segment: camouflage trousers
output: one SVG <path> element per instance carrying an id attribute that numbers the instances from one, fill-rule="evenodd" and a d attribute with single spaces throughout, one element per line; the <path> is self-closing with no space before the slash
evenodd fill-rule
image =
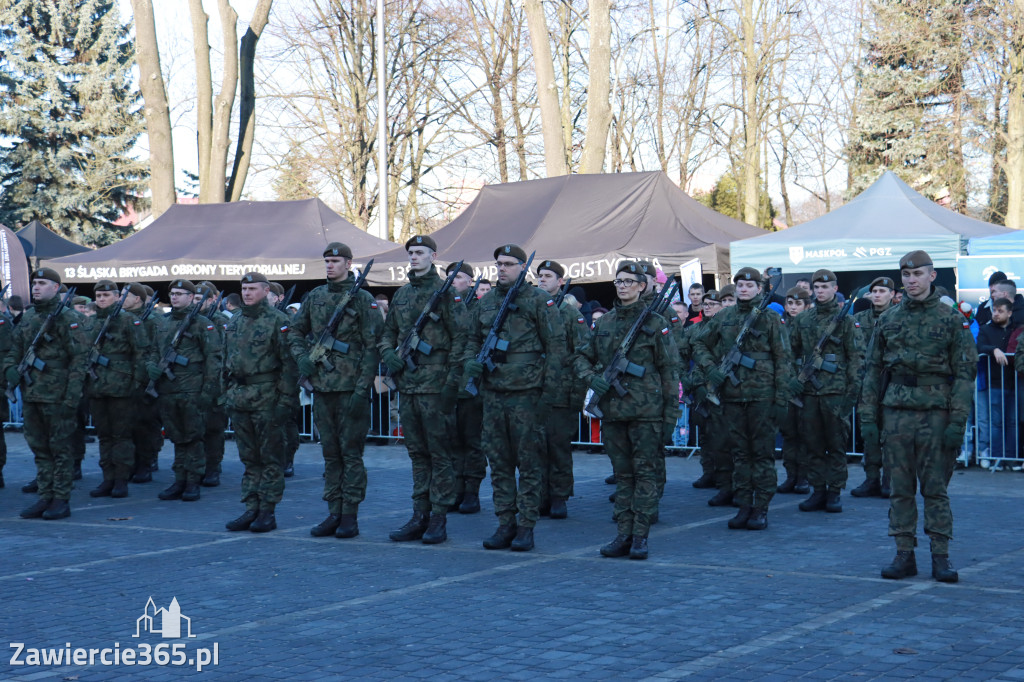
<path id="1" fill-rule="evenodd" d="M 710 437 L 710 421 L 709 417 L 704 417 L 691 410 L 691 425 L 696 428 L 699 439 L 699 460 L 702 471 L 702 475 L 706 475 L 714 478 L 715 470 L 715 458 L 712 450 L 708 445 L 708 440 Z"/>
<path id="2" fill-rule="evenodd" d="M 867 479 L 880 479 L 883 466 L 883 459 L 881 447 L 873 444 L 869 445 L 866 442 L 863 446 L 863 468 Z"/>
<path id="3" fill-rule="evenodd" d="M 299 424 L 302 420 L 301 406 L 299 403 L 297 393 L 295 399 L 290 402 L 290 407 L 289 412 L 282 425 L 283 431 L 284 452 L 286 465 L 293 463 L 295 455 L 300 445 Z"/>
<path id="4" fill-rule="evenodd" d="M 133 423 L 131 419 L 134 402 L 133 397 L 93 397 L 90 401 L 90 408 L 99 443 L 99 462 L 105 481 L 126 480 L 132 475 L 135 467 L 133 442 L 131 438 Z"/>
<path id="5" fill-rule="evenodd" d="M 605 449 L 611 459 L 616 480 L 614 515 L 618 534 L 647 537 L 653 516 L 658 513 L 659 499 L 659 490 L 658 460 L 664 461 L 663 455 L 661 422 L 633 421 L 625 422 L 602 421 L 602 438 Z"/>
<path id="6" fill-rule="evenodd" d="M 899 409 L 884 407 L 881 434 L 883 455 L 890 468 L 891 488 L 888 535 L 894 537 L 898 550 L 911 550 L 915 547 L 918 512 L 916 498 L 918 483 L 924 502 L 924 531 L 931 541 L 931 552 L 942 554 L 948 553 L 948 545 L 953 533 L 953 521 L 947 489 L 954 466 L 956 451 L 942 448 L 942 435 L 950 420 L 946 410 L 919 410 Z"/>
<path id="7" fill-rule="evenodd" d="M 483 445 L 489 457 L 494 509 L 501 525 L 512 525 L 518 522 L 519 526 L 531 528 L 535 526 L 539 517 L 543 451 L 545 446 L 540 388 L 511 392 L 483 391 Z M 517 490 L 516 470 L 519 474 Z"/>
<path id="8" fill-rule="evenodd" d="M 729 431 L 725 426 L 723 407 L 708 404 L 709 414 L 705 421 L 705 428 L 700 432 L 702 453 L 706 450 L 712 464 L 715 484 L 718 489 L 729 491 L 733 489 L 733 463 L 732 454 L 728 447 L 727 438 Z"/>
<path id="9" fill-rule="evenodd" d="M 411 462 L 413 483 L 412 499 L 414 511 L 446 514 L 455 503 L 455 476 L 452 461 L 451 443 L 455 426 L 453 413 L 444 414 L 441 406 L 442 400 L 440 394 L 400 394 L 400 421 L 405 442 Z"/>
<path id="10" fill-rule="evenodd" d="M 89 419 L 89 399 L 83 396 L 79 404 L 75 414 L 75 428 L 71 437 L 71 448 L 74 461 L 79 462 L 83 461 L 86 453 L 86 429 Z"/>
<path id="11" fill-rule="evenodd" d="M 345 414 L 352 392 L 316 392 L 313 403 L 315 424 L 320 436 L 325 468 L 323 500 L 328 503 L 330 514 L 356 514 L 360 503 L 366 498 L 367 476 L 363 460 L 364 446 L 369 428 L 370 416 L 368 410 L 353 416 Z"/>
<path id="12" fill-rule="evenodd" d="M 482 432 L 483 402 L 481 396 L 468 399 L 460 399 L 457 406 L 455 435 L 453 443 L 453 465 L 457 495 L 465 491 L 478 492 L 481 481 L 486 477 L 487 463 L 482 446 Z"/>
<path id="13" fill-rule="evenodd" d="M 158 403 L 148 396 L 144 395 L 138 395 L 133 398 L 135 413 L 132 426 L 132 438 L 134 446 L 136 468 L 149 465 L 157 460 L 159 453 L 163 446 L 164 440 Z"/>
<path id="14" fill-rule="evenodd" d="M 723 424 L 729 425 L 726 447 L 733 460 L 733 476 L 732 487 L 736 503 L 766 510 L 777 489 L 777 475 L 774 459 L 774 450 L 776 429 L 773 413 L 773 404 L 768 401 L 752 401 L 748 402 L 722 402 Z"/>
<path id="15" fill-rule="evenodd" d="M 225 432 L 228 422 L 227 411 L 225 405 L 216 405 L 206 414 L 206 423 L 203 438 L 205 461 L 205 472 L 220 471 L 225 449 Z"/>
<path id="16" fill-rule="evenodd" d="M 37 470 L 38 493 L 40 498 L 69 500 L 72 487 L 73 454 L 71 439 L 76 426 L 74 410 L 70 410 L 59 404 L 31 402 L 23 402 L 24 437 L 33 453 Z"/>
<path id="17" fill-rule="evenodd" d="M 243 411 L 232 410 L 231 419 L 240 460 L 244 466 L 241 488 L 241 500 L 248 510 L 272 511 L 282 498 L 285 487 L 283 472 L 283 433 L 280 427 L 280 414 L 273 410 Z"/>
<path id="18" fill-rule="evenodd" d="M 782 446 L 782 461 L 788 477 L 799 480 L 808 478 L 809 472 L 809 462 L 801 433 L 803 426 L 801 422 L 800 408 L 794 405 L 789 404 L 787 418 L 781 429 L 783 439 Z"/>
<path id="19" fill-rule="evenodd" d="M 840 414 L 841 405 L 846 397 L 839 395 L 803 395 L 804 406 L 801 412 L 802 440 L 809 464 L 808 481 L 814 488 L 826 488 L 830 490 L 841 490 L 845 488 L 848 476 L 848 470 L 846 462 L 846 451 L 849 440 L 850 424 L 849 415 Z"/>
<path id="20" fill-rule="evenodd" d="M 192 481 L 198 483 L 205 473 L 205 457 L 203 439 L 205 431 L 206 414 L 198 407 L 198 393 L 166 393 L 161 395 L 158 401 L 162 423 L 168 437 L 174 444 L 174 461 L 172 466 L 176 481 Z"/>
<path id="21" fill-rule="evenodd" d="M 549 505 L 552 498 L 567 499 L 573 495 L 573 476 L 572 441 L 578 430 L 578 411 L 568 407 L 551 407 L 546 410 L 545 431 L 545 447 L 541 473 L 541 506 Z"/>

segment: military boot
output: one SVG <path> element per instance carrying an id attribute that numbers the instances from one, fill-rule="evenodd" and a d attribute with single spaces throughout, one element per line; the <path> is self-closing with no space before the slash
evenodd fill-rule
<path id="1" fill-rule="evenodd" d="M 611 474 L 605 478 L 605 483 L 611 485 L 615 485 L 616 483 L 616 478 L 614 473 Z"/>
<path id="2" fill-rule="evenodd" d="M 888 470 L 883 470 L 881 479 L 879 497 L 886 499 L 889 499 L 891 495 L 891 479 Z"/>
<path id="3" fill-rule="evenodd" d="M 842 513 L 841 490 L 837 489 L 829 489 L 826 493 L 825 511 L 831 513 Z"/>
<path id="4" fill-rule="evenodd" d="M 550 515 L 550 519 L 563 519 L 567 518 L 567 509 L 566 500 L 563 498 L 551 498 Z"/>
<path id="5" fill-rule="evenodd" d="M 799 476 L 794 487 L 793 492 L 800 495 L 807 494 L 811 491 L 810 486 L 806 478 Z"/>
<path id="6" fill-rule="evenodd" d="M 815 488 L 810 497 L 799 504 L 799 509 L 804 512 L 819 511 L 826 509 L 827 492 L 825 487 Z"/>
<path id="7" fill-rule="evenodd" d="M 422 535 L 422 544 L 439 544 L 443 542 L 447 539 L 446 528 L 446 515 L 441 513 L 431 513 L 426 531 Z"/>
<path id="8" fill-rule="evenodd" d="M 181 495 L 180 500 L 188 502 L 200 500 L 201 489 L 198 477 L 194 477 L 190 476 L 185 484 L 185 487 Z"/>
<path id="9" fill-rule="evenodd" d="M 881 484 L 879 478 L 868 478 L 859 486 L 851 490 L 850 494 L 855 497 L 861 498 L 866 497 L 881 497 Z"/>
<path id="10" fill-rule="evenodd" d="M 787 474 L 787 477 L 784 482 L 777 487 L 777 493 L 782 494 L 788 494 L 793 493 L 796 485 L 796 477 L 792 474 Z"/>
<path id="11" fill-rule="evenodd" d="M 714 507 L 731 505 L 733 500 L 733 493 L 731 489 L 722 488 L 713 497 L 708 500 L 708 505 Z"/>
<path id="12" fill-rule="evenodd" d="M 609 495 L 609 502 L 610 502 L 614 503 L 616 499 L 616 493 L 614 492 Z"/>
<path id="13" fill-rule="evenodd" d="M 356 514 L 341 514 L 340 522 L 334 534 L 336 538 L 343 539 L 353 538 L 359 535 L 359 531 Z"/>
<path id="14" fill-rule="evenodd" d="M 541 503 L 538 509 L 538 514 L 543 517 L 550 516 L 551 504 L 550 499 Z"/>
<path id="15" fill-rule="evenodd" d="M 277 528 L 276 519 L 273 506 L 261 507 L 258 515 L 249 527 L 250 531 L 256 533 L 263 533 L 271 531 Z"/>
<path id="16" fill-rule="evenodd" d="M 38 492 L 38 483 L 37 479 L 33 479 L 33 480 L 21 487 L 22 492 L 25 493 L 33 494 Z"/>
<path id="17" fill-rule="evenodd" d="M 699 478 L 692 482 L 692 487 L 700 489 L 706 489 L 715 487 L 714 474 L 705 472 Z"/>
<path id="18" fill-rule="evenodd" d="M 283 476 L 286 478 L 290 478 L 294 476 L 294 460 L 289 461 L 283 469 Z"/>
<path id="19" fill-rule="evenodd" d="M 648 557 L 648 538 L 645 536 L 638 536 L 634 535 L 629 553 L 629 558 L 632 560 L 646 560 Z"/>
<path id="20" fill-rule="evenodd" d="M 887 579 L 901 579 L 917 575 L 917 571 L 915 555 L 913 550 L 898 550 L 893 562 L 888 566 L 882 569 L 881 576 Z"/>
<path id="21" fill-rule="evenodd" d="M 115 479 L 110 494 L 111 498 L 126 498 L 129 494 L 128 487 L 126 479 Z"/>
<path id="22" fill-rule="evenodd" d="M 534 528 L 519 527 L 515 537 L 511 542 L 510 547 L 511 551 L 531 551 L 534 547 Z"/>
<path id="23" fill-rule="evenodd" d="M 728 521 L 728 527 L 731 529 L 745 529 L 749 520 L 750 520 L 753 510 L 751 506 L 741 506 L 734 517 Z"/>
<path id="24" fill-rule="evenodd" d="M 49 506 L 51 501 L 49 498 L 40 498 L 33 504 L 20 512 L 20 517 L 25 519 L 40 518 Z"/>
<path id="25" fill-rule="evenodd" d="M 948 554 L 940 554 L 932 553 L 932 577 L 939 582 L 952 583 L 958 582 L 958 573 L 953 567 L 949 559 Z"/>
<path id="26" fill-rule="evenodd" d="M 225 524 L 226 529 L 230 531 L 239 531 L 248 530 L 253 522 L 257 519 L 258 513 L 256 510 L 247 509 L 241 516 Z"/>
<path id="27" fill-rule="evenodd" d="M 315 537 L 326 537 L 334 534 L 341 522 L 341 514 L 330 513 L 322 522 L 311 528 L 310 534 Z"/>
<path id="28" fill-rule="evenodd" d="M 158 494 L 159 499 L 164 500 L 172 500 L 181 499 L 181 498 L 186 486 L 185 481 L 181 480 L 175 480 L 170 486 Z"/>
<path id="29" fill-rule="evenodd" d="M 633 540 L 632 536 L 628 535 L 618 534 L 611 542 L 601 547 L 599 553 L 603 556 L 613 558 L 624 557 L 629 554 L 631 545 Z"/>
<path id="30" fill-rule="evenodd" d="M 506 525 L 500 525 L 492 535 L 483 541 L 484 548 L 489 549 L 504 549 L 509 548 L 512 541 L 516 536 L 518 529 L 516 523 Z"/>
<path id="31" fill-rule="evenodd" d="M 397 542 L 420 540 L 427 528 L 429 523 L 429 513 L 421 511 L 414 511 L 409 521 L 397 530 L 393 531 L 389 534 L 390 539 Z"/>
<path id="32" fill-rule="evenodd" d="M 101 497 L 109 497 L 114 486 L 114 480 L 103 480 L 97 487 L 89 492 L 90 497 L 98 498 Z"/>
<path id="33" fill-rule="evenodd" d="M 5 488 L 5 481 L 2 472 L 0 472 L 0 489 Z"/>
<path id="34" fill-rule="evenodd" d="M 220 467 L 208 468 L 207 471 L 203 477 L 201 483 L 202 487 L 218 487 L 220 484 Z"/>
<path id="35" fill-rule="evenodd" d="M 472 514 L 480 512 L 480 503 L 478 491 L 467 490 L 464 494 L 463 499 L 458 509 L 459 513 L 464 514 Z"/>
<path id="36" fill-rule="evenodd" d="M 148 463 L 144 464 L 139 464 L 136 468 L 131 478 L 131 482 L 138 484 L 150 482 L 152 481 L 152 473 L 150 470 Z"/>
<path id="37" fill-rule="evenodd" d="M 70 507 L 68 501 L 54 498 L 50 503 L 45 511 L 40 516 L 45 520 L 55 520 L 65 518 L 71 515 Z"/>
<path id="38" fill-rule="evenodd" d="M 746 524 L 746 528 L 749 530 L 762 530 L 766 529 L 768 524 L 767 519 L 767 509 L 763 508 L 754 508 Z"/>

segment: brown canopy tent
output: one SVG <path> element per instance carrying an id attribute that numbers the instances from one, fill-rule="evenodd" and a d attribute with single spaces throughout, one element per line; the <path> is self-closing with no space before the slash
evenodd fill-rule
<path id="1" fill-rule="evenodd" d="M 568 276 L 578 283 L 611 281 L 619 260 L 640 257 L 649 258 L 669 274 L 685 262 L 699 257 L 704 273 L 729 276 L 729 242 L 761 235 L 764 231 L 715 212 L 686 195 L 662 172 L 578 175 L 487 186 L 456 220 L 430 235 L 438 243 L 438 260 L 444 263 L 465 260 L 489 278 L 495 277 L 493 251 L 500 244 L 517 243 L 529 252 L 535 250 L 539 259 L 554 259 L 566 266 Z M 382 286 L 403 284 L 408 263 L 402 246 L 375 256 L 375 264 L 368 278 L 371 284 Z"/>

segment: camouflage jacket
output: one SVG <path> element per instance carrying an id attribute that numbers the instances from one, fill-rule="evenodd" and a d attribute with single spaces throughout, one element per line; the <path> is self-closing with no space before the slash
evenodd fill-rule
<path id="1" fill-rule="evenodd" d="M 73 310 L 65 308 L 55 320 L 47 337 L 41 338 L 36 348 L 36 356 L 45 363 L 43 370 L 28 369 L 33 382 L 29 387 L 23 380 L 20 384 L 23 398 L 26 402 L 51 403 L 61 403 L 69 396 L 81 396 L 84 388 L 85 348 L 81 316 Z M 60 298 L 56 296 L 50 300 L 37 302 L 34 307 L 25 312 L 15 330 L 4 368 L 17 367 L 23 358 L 36 334 L 49 314 L 59 303 Z"/>
<path id="2" fill-rule="evenodd" d="M 882 314 L 890 309 L 892 305 L 880 312 L 876 311 L 873 305 L 869 308 L 861 311 L 852 316 L 858 328 L 862 352 L 866 353 L 868 344 L 874 331 L 874 328 Z"/>
<path id="3" fill-rule="evenodd" d="M 350 346 L 345 354 L 335 350 L 328 351 L 327 359 L 334 370 L 318 363 L 314 376 L 310 380 L 316 391 L 333 392 L 369 391 L 378 369 L 377 337 L 384 320 L 372 295 L 363 288 L 349 303 L 335 331 L 334 338 Z M 355 277 L 351 272 L 347 279 L 340 282 L 329 282 L 314 289 L 308 296 L 291 323 L 288 340 L 293 358 L 297 359 L 308 353 L 327 325 L 339 302 L 355 282 Z"/>
<path id="4" fill-rule="evenodd" d="M 87 394 L 92 397 L 128 397 L 137 393 L 138 387 L 146 377 L 145 361 L 155 359 L 143 329 L 143 322 L 125 309 L 112 321 L 100 345 L 95 351 L 108 362 L 105 366 L 97 363 L 92 368 L 96 375 L 95 379 L 88 374 L 89 358 L 93 352 L 96 339 L 113 310 L 112 306 L 107 308 L 97 308 L 95 317 L 87 332 L 88 350 L 86 356 L 86 378 Z"/>
<path id="5" fill-rule="evenodd" d="M 188 358 L 188 365 L 173 363 L 169 366 L 176 379 L 171 380 L 165 375 L 158 380 L 156 389 L 159 394 L 199 393 L 215 396 L 221 393 L 222 346 L 212 321 L 201 315 L 196 315 L 183 336 L 176 351 L 178 355 Z M 161 359 L 168 349 L 174 336 L 192 306 L 175 309 L 158 320 L 156 332 L 157 360 Z"/>
<path id="6" fill-rule="evenodd" d="M 643 377 L 623 374 L 620 381 L 627 394 L 621 397 L 613 388 L 602 397 L 599 404 L 606 421 L 675 421 L 678 416 L 678 375 L 679 355 L 667 319 L 652 313 L 626 355 L 629 361 L 644 368 Z M 589 384 L 594 375 L 602 373 L 612 359 L 624 338 L 648 303 L 640 300 L 628 305 L 615 305 L 614 309 L 600 318 L 585 343 L 577 350 L 574 360 L 574 367 L 580 379 Z"/>
<path id="7" fill-rule="evenodd" d="M 556 369 L 556 379 L 557 393 L 551 404 L 556 407 L 570 407 L 578 409 L 581 405 L 587 388 L 586 384 L 576 376 L 568 362 Z M 590 331 L 581 312 L 571 305 L 563 301 L 558 310 L 560 320 L 565 330 L 567 346 L 566 357 L 571 359 L 576 351 L 586 340 Z"/>
<path id="8" fill-rule="evenodd" d="M 528 282 L 522 286 L 515 302 L 517 309 L 510 311 L 498 336 L 509 343 L 508 352 L 496 351 L 492 357 L 497 366 L 494 372 L 484 372 L 482 386 L 492 391 L 505 392 L 542 388 L 546 394 L 554 396 L 558 390 L 556 383 L 559 376 L 559 368 L 567 362 L 565 330 L 552 298 Z M 475 358 L 490 329 L 510 286 L 498 283 L 486 293 L 470 311 L 471 316 L 466 358 Z"/>
<path id="9" fill-rule="evenodd" d="M 862 423 L 878 423 L 880 406 L 918 410 L 949 410 L 951 423 L 965 425 L 971 410 L 977 367 L 977 349 L 964 316 L 943 303 L 933 288 L 928 297 L 920 301 L 906 297 L 901 304 L 884 312 L 878 320 L 869 348 L 859 412 Z"/>
<path id="10" fill-rule="evenodd" d="M 458 387 L 465 355 L 467 318 L 469 314 L 460 296 L 450 289 L 439 302 L 434 312 L 438 319 L 428 318 L 419 336 L 420 340 L 433 348 L 429 355 L 413 350 L 410 357 L 417 367 L 413 372 L 407 366 L 394 377 L 401 392 L 412 394 L 438 394 L 444 386 Z M 400 288 L 392 299 L 377 347 L 381 353 L 388 349 L 395 350 L 411 329 L 430 298 L 442 286 L 443 280 L 432 267 L 423 277 L 409 273 L 409 283 Z"/>
<path id="11" fill-rule="evenodd" d="M 286 314 L 270 306 L 265 299 L 254 305 L 242 307 L 228 322 L 225 330 L 224 363 L 227 403 L 229 409 L 245 412 L 271 410 L 282 404 L 289 404 L 288 395 L 297 394 L 298 373 L 288 345 L 289 319 Z"/>
<path id="12" fill-rule="evenodd" d="M 849 394 L 854 400 L 859 386 L 863 356 L 860 334 L 853 319 L 847 315 L 840 321 L 822 348 L 821 353 L 823 361 L 835 364 L 835 373 L 822 368 L 814 374 L 821 387 L 815 387 L 812 381 L 805 382 L 803 393 L 809 395 L 840 395 Z M 811 361 L 814 350 L 829 324 L 842 307 L 834 297 L 830 302 L 817 304 L 814 308 L 804 311 L 794 319 L 788 330 L 789 343 L 799 372 L 804 363 Z"/>
<path id="13" fill-rule="evenodd" d="M 789 399 L 789 383 L 793 376 L 793 362 L 789 344 L 782 330 L 781 317 L 770 310 L 764 310 L 753 325 L 754 333 L 748 333 L 740 350 L 754 361 L 753 368 L 737 366 L 734 373 L 740 383 L 735 385 L 728 379 L 718 388 L 720 399 L 729 402 L 770 401 L 783 406 Z M 760 302 L 760 294 L 750 301 L 738 301 L 735 306 L 724 308 L 710 320 L 702 323 L 707 326 L 704 333 L 693 337 L 693 354 L 696 362 L 706 376 L 709 369 L 719 366 L 722 359 L 732 347 L 747 317 Z"/>

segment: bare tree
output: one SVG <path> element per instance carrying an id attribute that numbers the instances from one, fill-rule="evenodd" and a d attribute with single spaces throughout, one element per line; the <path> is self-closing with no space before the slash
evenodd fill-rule
<path id="1" fill-rule="evenodd" d="M 545 166 L 549 177 L 568 174 L 567 149 L 563 136 L 563 112 L 559 102 L 547 22 L 540 0 L 524 0 L 524 8 L 530 35 L 538 92 L 538 102 L 541 114 L 541 122 L 544 147 Z"/>
<path id="2" fill-rule="evenodd" d="M 587 124 L 585 141 L 580 166 L 580 173 L 599 173 L 603 171 L 606 146 L 611 118 L 610 90 L 611 35 L 610 0 L 589 0 L 589 48 L 587 106 Z"/>

